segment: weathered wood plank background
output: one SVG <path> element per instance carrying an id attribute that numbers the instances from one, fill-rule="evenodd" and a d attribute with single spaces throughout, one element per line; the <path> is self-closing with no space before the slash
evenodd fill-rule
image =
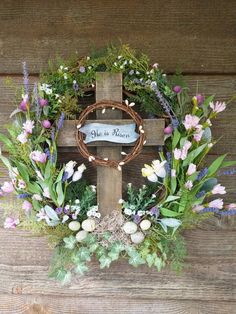
<path id="1" fill-rule="evenodd" d="M 21 84 L 21 61 L 26 60 L 33 75 L 32 82 L 37 79 L 38 72 L 47 65 L 47 60 L 57 55 L 68 56 L 75 52 L 80 56 L 88 53 L 94 47 L 101 47 L 108 43 L 122 41 L 150 55 L 152 62 L 156 61 L 169 73 L 174 72 L 176 66 L 180 66 L 190 84 L 193 95 L 198 85 L 198 90 L 205 95 L 214 94 L 221 100 L 227 100 L 236 94 L 236 1 L 232 0 L 225 1 L 215 0 L 204 1 L 184 0 L 149 0 L 145 1 L 131 0 L 127 1 L 55 0 L 48 1 L 24 0 L 1 0 L 0 5 L 0 131 L 4 130 L 4 125 L 15 105 L 13 100 L 14 92 L 12 88 L 5 86 L 4 81 L 9 75 L 15 83 Z M 193 314 L 198 313 L 217 313 L 221 314 L 236 313 L 236 220 L 214 218 L 204 223 L 201 228 L 186 232 L 189 255 L 186 261 L 189 265 L 180 277 L 167 270 L 159 273 L 146 267 L 135 269 L 120 261 L 108 270 L 99 270 L 97 264 L 93 263 L 91 272 L 66 289 L 46 277 L 51 253 L 44 238 L 30 237 L 26 232 L 0 230 L 0 314 L 18 314 L 51 313 L 56 314 L 79 313 L 179 313 Z M 213 151 L 209 159 L 213 159 L 219 154 L 229 151 L 229 158 L 236 158 L 236 102 L 233 102 L 214 125 L 215 138 L 223 133 L 224 137 Z M 124 172 L 124 185 L 131 178 L 135 178 L 144 161 L 151 161 L 156 152 L 152 149 L 146 149 L 136 162 L 128 165 Z M 220 181 L 228 188 L 227 201 L 236 200 L 236 176 L 227 176 Z M 61 160 L 75 159 L 82 161 L 77 153 L 65 151 L 61 153 Z M 1 214 L 3 206 L 17 205 L 12 199 L 1 203 Z M 89 167 L 88 176 L 95 182 L 94 168 Z M 5 174 L 0 181 L 5 180 Z"/>

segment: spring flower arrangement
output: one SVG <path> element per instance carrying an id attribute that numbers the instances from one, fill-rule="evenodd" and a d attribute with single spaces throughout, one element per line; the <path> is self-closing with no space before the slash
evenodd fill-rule
<path id="1" fill-rule="evenodd" d="M 14 193 L 22 202 L 22 208 L 6 209 L 5 228 L 21 228 L 43 235 L 47 235 L 54 248 L 54 254 L 50 271 L 50 276 L 67 283 L 76 274 L 82 274 L 88 270 L 89 263 L 94 255 L 98 259 L 101 268 L 109 267 L 112 262 L 125 257 L 134 267 L 144 264 L 155 267 L 159 271 L 167 265 L 180 270 L 186 251 L 181 233 L 185 229 L 197 225 L 204 219 L 212 215 L 225 216 L 236 214 L 236 204 L 225 205 L 221 196 L 226 193 L 225 188 L 217 181 L 217 172 L 222 168 L 232 166 L 235 162 L 225 161 L 226 155 L 219 156 L 208 166 L 204 160 L 216 142 L 212 137 L 211 130 L 212 120 L 227 108 L 225 102 L 215 101 L 213 96 L 205 97 L 199 94 L 190 99 L 187 86 L 183 82 L 179 74 L 168 78 L 156 63 L 151 66 L 146 55 L 138 55 L 126 46 L 108 48 L 103 52 L 83 58 L 78 61 L 60 62 L 59 66 L 51 65 L 48 71 L 40 76 L 39 82 L 30 90 L 27 68 L 24 63 L 24 84 L 17 98 L 19 105 L 11 115 L 12 123 L 6 127 L 8 134 L 0 134 L 0 140 L 9 155 L 0 154 L 0 159 L 8 170 L 10 179 L 0 187 L 0 196 L 7 197 L 9 193 Z M 139 173 L 146 179 L 146 185 L 138 188 L 129 183 L 126 195 L 120 202 L 120 213 L 114 212 L 102 218 L 96 200 L 96 187 L 91 185 L 84 180 L 85 164 L 77 165 L 74 160 L 62 165 L 58 161 L 57 138 L 63 127 L 64 118 L 75 119 L 88 102 L 85 98 L 93 97 L 96 71 L 123 72 L 123 78 L 125 99 L 149 117 L 166 117 L 165 144 L 151 164 L 145 164 Z"/>

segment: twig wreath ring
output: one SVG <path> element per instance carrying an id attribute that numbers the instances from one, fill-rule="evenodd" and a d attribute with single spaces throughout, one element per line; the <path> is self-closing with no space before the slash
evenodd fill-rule
<path id="1" fill-rule="evenodd" d="M 127 163 L 132 160 L 138 155 L 139 155 L 146 140 L 145 132 L 143 128 L 143 121 L 137 112 L 136 112 L 129 106 L 125 104 L 113 101 L 107 100 L 103 100 L 93 104 L 89 106 L 81 113 L 78 121 L 77 122 L 77 129 L 76 134 L 77 146 L 79 151 L 82 156 L 90 161 L 96 165 L 102 166 L 113 167 L 121 171 L 121 167 Z M 121 110 L 125 112 L 132 118 L 136 125 L 139 136 L 131 152 L 126 154 L 122 160 L 111 160 L 107 158 L 102 158 L 98 156 L 92 156 L 89 151 L 87 146 L 84 140 L 84 134 L 80 130 L 85 123 L 87 118 L 89 114 L 99 109 L 104 111 L 108 108 L 117 109 Z M 96 122 L 96 120 L 93 121 Z"/>

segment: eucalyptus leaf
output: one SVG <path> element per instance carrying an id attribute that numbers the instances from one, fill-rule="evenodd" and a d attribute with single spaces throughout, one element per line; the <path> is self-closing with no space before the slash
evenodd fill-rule
<path id="1" fill-rule="evenodd" d="M 59 218 L 57 214 L 54 209 L 47 205 L 44 207 L 44 209 L 48 217 L 54 221 L 58 221 L 59 219 Z"/>

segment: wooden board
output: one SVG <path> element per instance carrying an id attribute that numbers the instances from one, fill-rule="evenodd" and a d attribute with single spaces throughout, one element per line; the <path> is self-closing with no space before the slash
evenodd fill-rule
<path id="1" fill-rule="evenodd" d="M 119 210 L 120 206 L 118 202 L 122 197 L 122 171 L 109 167 L 97 166 L 97 199 L 100 211 L 103 216 L 110 214 L 114 209 Z M 105 100 L 103 99 L 122 102 L 122 74 L 120 73 L 113 74 L 109 73 L 97 73 L 96 82 L 96 101 Z M 120 154 L 121 150 L 121 146 L 113 147 L 106 146 L 102 147 L 97 147 L 97 155 L 103 158 L 108 158 L 112 160 L 119 160 L 121 156 Z M 96 112 L 97 119 L 101 119 L 109 121 L 113 119 L 122 119 L 122 112 L 117 110 L 108 109 L 103 115 L 101 111 Z"/>
<path id="2" fill-rule="evenodd" d="M 152 62 L 158 62 L 167 72 L 174 72 L 177 65 L 185 72 L 192 73 L 236 73 L 236 31 L 235 26 L 236 2 L 231 0 L 227 1 L 218 0 L 203 2 L 188 0 L 177 1 L 153 0 L 143 1 L 131 0 L 109 1 L 105 0 L 95 1 L 89 0 L 85 1 L 61 0 L 41 1 L 33 0 L 29 1 L 1 0 L 0 5 L 0 53 L 1 57 L 0 68 L 0 73 L 21 73 L 21 61 L 26 60 L 31 71 L 38 73 L 40 69 L 46 65 L 49 58 L 53 58 L 57 55 L 68 56 L 75 53 L 79 56 L 88 55 L 93 47 L 101 48 L 110 43 L 129 43 L 132 47 L 140 49 L 151 57 Z"/>
<path id="3" fill-rule="evenodd" d="M 145 146 L 164 145 L 164 131 L 165 123 L 164 119 L 144 119 L 143 122 L 144 129 L 147 137 L 147 141 Z M 76 121 L 70 120 L 66 120 L 63 126 L 63 129 L 58 138 L 58 147 L 73 147 L 77 146 L 75 135 L 76 129 Z M 108 122 L 105 120 L 89 120 L 84 124 L 97 123 L 102 123 L 117 124 L 117 125 L 133 123 L 133 121 L 129 119 L 118 120 L 113 119 Z M 105 146 L 120 146 L 120 144 L 113 143 L 109 142 L 99 141 L 95 141 L 86 145 L 96 147 L 100 146 L 104 147 Z M 122 146 L 132 146 L 136 143 L 122 144 Z"/>

